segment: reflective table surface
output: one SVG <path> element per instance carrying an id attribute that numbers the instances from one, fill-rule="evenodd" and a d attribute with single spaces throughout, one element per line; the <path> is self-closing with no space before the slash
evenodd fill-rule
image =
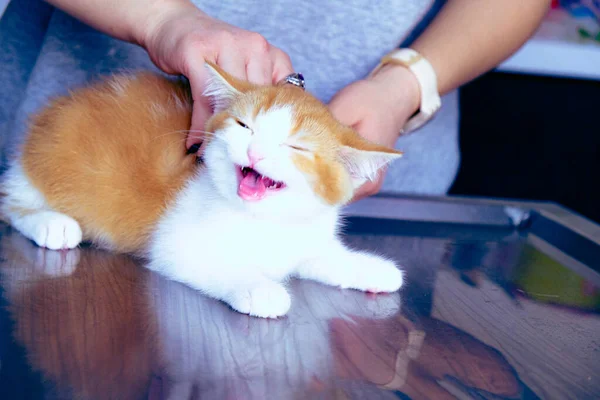
<path id="1" fill-rule="evenodd" d="M 0 224 L 0 399 L 470 399 L 600 399 L 600 281 L 598 227 L 558 207 L 549 212 L 526 208 L 511 208 L 500 202 L 474 203 L 443 199 L 433 201 L 380 197 L 361 203 L 351 212 L 345 240 L 355 247 L 375 250 L 396 259 L 406 271 L 406 284 L 397 294 L 375 295 L 328 287 L 308 281 L 290 281 L 293 302 L 290 314 L 280 320 L 263 320 L 236 313 L 224 304 L 145 269 L 143 261 L 86 247 L 68 253 L 42 250 L 9 228 Z"/>

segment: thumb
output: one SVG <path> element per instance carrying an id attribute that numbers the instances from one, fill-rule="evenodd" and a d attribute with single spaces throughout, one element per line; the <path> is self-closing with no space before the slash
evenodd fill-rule
<path id="1" fill-rule="evenodd" d="M 203 97 L 195 97 L 193 104 L 192 117 L 190 131 L 188 134 L 186 141 L 186 149 L 190 149 L 194 145 L 203 143 L 205 124 L 212 115 L 212 109 L 207 99 Z"/>
<path id="2" fill-rule="evenodd" d="M 192 94 L 193 102 L 192 119 L 189 133 L 186 140 L 186 149 L 190 149 L 192 146 L 203 143 L 205 125 L 207 121 L 212 115 L 213 111 L 209 101 L 203 94 L 205 89 L 207 77 L 207 73 L 203 66 L 198 67 L 197 65 L 190 69 L 186 75 L 188 77 Z"/>

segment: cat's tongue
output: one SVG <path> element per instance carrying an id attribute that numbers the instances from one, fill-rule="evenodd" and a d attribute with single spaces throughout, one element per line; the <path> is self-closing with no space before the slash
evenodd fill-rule
<path id="1" fill-rule="evenodd" d="M 263 177 L 255 171 L 251 170 L 240 181 L 238 191 L 238 195 L 243 199 L 249 201 L 257 201 L 262 199 L 265 195 L 267 190 Z"/>

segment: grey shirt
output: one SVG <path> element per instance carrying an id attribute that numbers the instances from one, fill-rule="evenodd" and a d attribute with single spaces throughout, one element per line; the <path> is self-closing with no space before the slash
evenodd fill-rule
<path id="1" fill-rule="evenodd" d="M 309 91 L 325 102 L 346 85 L 366 76 L 384 54 L 399 46 L 408 44 L 430 19 L 440 5 L 433 0 L 328 0 L 307 0 L 300 2 L 281 0 L 252 0 L 236 1 L 214 0 L 194 0 L 195 4 L 209 15 L 245 29 L 261 33 L 273 44 L 289 54 L 296 70 L 304 74 Z M 22 137 L 25 131 L 27 117 L 46 103 L 49 98 L 86 83 L 103 75 L 123 70 L 156 69 L 144 51 L 136 46 L 113 39 L 79 22 L 65 14 L 38 0 L 11 1 L 0 23 L 0 130 L 4 144 Z M 454 92 L 443 98 L 443 107 L 434 120 L 416 132 L 398 140 L 396 147 L 404 151 L 406 155 L 389 168 L 382 192 L 425 194 L 443 194 L 448 190 L 458 169 L 458 95 Z"/>

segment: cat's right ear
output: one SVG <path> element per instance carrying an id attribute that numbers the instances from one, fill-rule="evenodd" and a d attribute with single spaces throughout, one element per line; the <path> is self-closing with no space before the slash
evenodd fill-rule
<path id="1" fill-rule="evenodd" d="M 402 156 L 403 152 L 397 150 L 389 147 L 376 144 L 363 138 L 354 130 L 347 128 L 341 135 L 344 144 L 340 147 L 340 159 L 350 174 L 354 188 L 356 189 L 366 182 L 376 179 L 381 169 Z"/>
<path id="2" fill-rule="evenodd" d="M 248 89 L 250 85 L 235 78 L 216 65 L 210 62 L 206 62 L 205 67 L 207 70 L 207 79 L 203 96 L 207 97 L 210 101 L 215 114 L 228 108 L 233 100 L 244 91 Z"/>

